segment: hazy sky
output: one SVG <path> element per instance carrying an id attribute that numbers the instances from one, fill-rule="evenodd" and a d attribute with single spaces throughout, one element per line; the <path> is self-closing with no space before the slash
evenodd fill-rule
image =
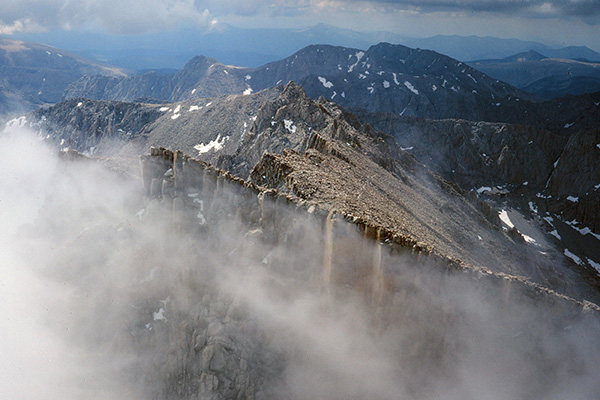
<path id="1" fill-rule="evenodd" d="M 340 27 L 364 31 L 383 30 L 410 36 L 429 36 L 437 34 L 486 35 L 536 40 L 551 44 L 586 45 L 600 52 L 600 0 L 341 0 L 128 0 L 0 0 L 0 33 L 9 34 L 27 31 L 86 30 L 98 30 L 124 34 L 133 34 L 175 29 L 181 25 L 196 26 L 202 29 L 213 29 L 224 23 L 246 27 L 305 27 L 324 22 Z"/>

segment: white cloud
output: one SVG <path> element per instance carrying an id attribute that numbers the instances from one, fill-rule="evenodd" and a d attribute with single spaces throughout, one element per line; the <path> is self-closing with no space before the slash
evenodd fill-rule
<path id="1" fill-rule="evenodd" d="M 22 0 L 20 1 L 10 1 L 2 6 L 2 13 L 0 17 L 0 33 L 9 34 L 16 32 L 32 32 L 45 30 L 60 29 L 69 30 L 83 27 L 88 28 L 104 29 L 116 33 L 132 33 L 158 31 L 177 27 L 182 25 L 207 26 L 214 22 L 214 16 L 199 2 L 192 0 L 132 0 L 128 1 L 110 0 L 103 1 L 93 0 L 83 0 L 79 1 L 67 0 Z"/>

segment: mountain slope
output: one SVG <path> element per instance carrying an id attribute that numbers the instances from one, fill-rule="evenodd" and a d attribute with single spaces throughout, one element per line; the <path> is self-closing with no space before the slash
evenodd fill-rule
<path id="1" fill-rule="evenodd" d="M 41 44 L 7 39 L 0 39 L 0 83 L 4 88 L 5 93 L 9 92 L 18 106 L 5 107 L 4 112 L 29 110 L 41 105 L 59 101 L 67 85 L 85 75 L 125 76 L 124 72 L 116 68 L 111 68 L 52 47 Z"/>

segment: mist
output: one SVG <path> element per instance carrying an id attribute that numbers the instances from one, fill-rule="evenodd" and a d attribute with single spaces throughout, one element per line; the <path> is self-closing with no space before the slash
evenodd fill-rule
<path id="1" fill-rule="evenodd" d="M 0 391 L 6 399 L 173 399 L 178 398 L 405 399 L 588 399 L 600 392 L 600 373 L 596 365 L 600 349 L 600 326 L 595 312 L 569 313 L 515 294 L 508 300 L 488 282 L 442 271 L 436 266 L 409 253 L 398 253 L 362 236 L 356 227 L 331 214 L 325 219 L 292 205 L 278 205 L 276 223 L 261 223 L 252 210 L 258 199 L 250 197 L 245 205 L 232 201 L 241 195 L 228 190 L 188 190 L 177 201 L 164 196 L 149 196 L 140 176 L 129 174 L 100 159 L 93 160 L 57 152 L 30 132 L 13 127 L 0 134 L 0 161 L 4 179 L 0 191 L 0 248 L 3 258 L 0 280 L 0 341 L 5 345 L 0 357 Z M 378 256 L 381 275 L 365 269 Z"/>

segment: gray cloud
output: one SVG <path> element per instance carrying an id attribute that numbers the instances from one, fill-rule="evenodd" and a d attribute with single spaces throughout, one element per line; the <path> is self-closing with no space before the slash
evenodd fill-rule
<path id="1" fill-rule="evenodd" d="M 600 1 L 596 0 L 472 0 L 373 0 L 367 1 L 355 0 L 340 2 L 352 7 L 368 4 L 378 5 L 389 11 L 394 10 L 409 10 L 419 13 L 450 12 L 475 13 L 486 13 L 512 15 L 516 15 L 528 17 L 584 17 L 588 19 L 600 16 Z"/>
<path id="2" fill-rule="evenodd" d="M 528 18 L 562 18 L 569 17 L 593 24 L 600 22 L 600 0 L 460 0 L 456 1 L 446 0 L 275 0 L 268 1 L 254 0 L 134 0 L 126 2 L 115 0 L 100 1 L 96 0 L 28 0 L 16 1 L 12 0 L 2 6 L 3 10 L 0 20 L 0 33 L 10 34 L 21 31 L 40 31 L 52 29 L 72 29 L 86 27 L 102 28 L 117 33 L 130 33 L 158 31 L 184 25 L 207 27 L 214 23 L 216 18 L 236 16 L 277 17 L 317 16 L 329 13 L 390 13 L 406 11 L 419 14 L 440 13 L 480 14 L 484 17 L 492 15 L 517 16 Z"/>

